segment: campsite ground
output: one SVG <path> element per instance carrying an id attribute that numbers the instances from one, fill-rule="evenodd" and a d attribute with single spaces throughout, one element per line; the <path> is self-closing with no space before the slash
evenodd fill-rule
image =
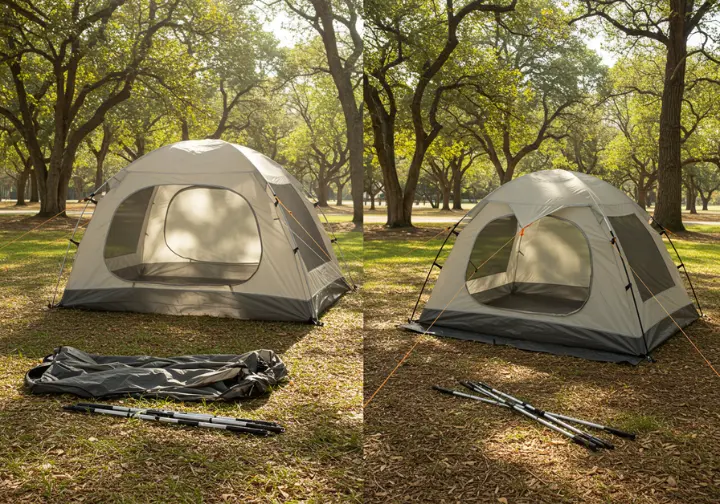
<path id="1" fill-rule="evenodd" d="M 179 317 L 123 313 L 103 313 L 46 309 L 74 220 L 56 220 L 0 251 L 0 503 L 9 502 L 277 502 L 354 502 L 362 499 L 362 307 L 360 294 L 347 295 L 323 317 L 324 327 L 278 323 L 249 322 L 205 317 Z M 23 387 L 23 374 L 59 345 L 70 345 L 94 353 L 172 355 L 198 353 L 240 353 L 260 348 L 276 349 L 288 365 L 291 381 L 267 398 L 234 404 L 166 404 L 174 409 L 199 411 L 279 421 L 288 431 L 277 437 L 262 439 L 103 417 L 76 415 L 62 412 L 59 406 L 78 400 L 69 396 L 30 396 Z M 339 239 L 349 256 L 356 281 L 362 275 L 362 236 L 346 223 Z M 25 216 L 0 216 L 0 247 L 43 221 Z M 157 402 L 125 401 L 125 405 L 163 406 Z"/>
<path id="2" fill-rule="evenodd" d="M 365 226 L 364 338 L 365 401 L 419 337 L 421 342 L 365 410 L 364 452 L 366 502 L 379 502 L 587 503 L 707 503 L 720 502 L 720 382 L 684 337 L 678 334 L 655 352 L 656 363 L 633 367 L 523 351 L 500 346 L 422 336 L 395 328 L 409 317 L 421 285 L 442 238 L 426 241 L 442 230 L 442 223 L 411 231 L 387 230 L 379 226 Z M 458 379 L 480 379 L 550 409 L 640 432 L 637 442 L 614 439 L 617 450 L 592 453 L 531 422 L 495 407 L 441 395 L 431 389 L 432 384 L 455 388 Z M 717 368 L 720 363 L 720 226 L 694 226 L 674 240 L 692 275 L 707 316 L 690 327 L 688 334 Z"/>

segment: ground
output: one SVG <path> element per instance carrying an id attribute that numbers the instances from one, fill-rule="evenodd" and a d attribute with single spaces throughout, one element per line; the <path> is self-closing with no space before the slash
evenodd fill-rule
<path id="1" fill-rule="evenodd" d="M 410 231 L 386 230 L 379 226 L 366 226 L 365 239 L 364 335 L 365 401 L 417 340 L 421 342 L 365 410 L 364 452 L 365 462 L 365 502 L 389 502 L 576 503 L 712 503 L 720 500 L 720 381 L 682 335 L 677 335 L 653 353 L 658 362 L 634 367 L 524 351 L 500 346 L 423 336 L 395 328 L 410 316 L 423 280 L 443 238 L 436 235 L 443 227 L 439 224 Z M 616 450 L 591 453 L 533 422 L 495 407 L 438 394 L 431 389 L 432 384 L 455 388 L 459 379 L 483 380 L 549 409 L 639 432 L 636 442 L 614 438 Z M 674 239 L 692 275 L 707 317 L 689 327 L 688 334 L 720 371 L 720 261 L 720 226 L 689 226 L 689 231 Z"/>
<path id="2" fill-rule="evenodd" d="M 0 502 L 145 502 L 259 502 L 359 502 L 362 498 L 362 307 L 360 294 L 348 294 L 323 317 L 324 327 L 284 323 L 251 322 L 207 317 L 183 317 L 122 313 L 105 313 L 47 309 L 74 221 L 57 219 L 0 250 L 0 484 Z M 105 417 L 85 416 L 62 412 L 60 406 L 79 400 L 70 396 L 30 396 L 23 386 L 23 374 L 59 345 L 71 345 L 86 351 L 107 354 L 147 354 L 163 356 L 196 353 L 239 353 L 261 348 L 277 350 L 289 368 L 291 381 L 266 398 L 234 404 L 167 403 L 165 407 L 278 421 L 287 427 L 287 433 L 267 439 Z M 339 242 L 351 258 L 350 265 L 357 282 L 362 278 L 362 236 L 349 224 L 339 224 Z M 44 221 L 24 216 L 0 216 L 0 247 Z M 155 402 L 125 400 L 123 404 L 163 406 Z"/>

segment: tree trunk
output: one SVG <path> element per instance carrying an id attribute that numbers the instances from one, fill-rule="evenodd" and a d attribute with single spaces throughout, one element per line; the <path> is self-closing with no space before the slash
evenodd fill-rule
<path id="1" fill-rule="evenodd" d="M 685 63 L 687 52 L 687 36 L 685 32 L 685 16 L 686 0 L 670 0 L 670 9 L 667 52 L 660 117 L 657 203 L 655 207 L 654 216 L 659 223 L 672 231 L 683 231 L 681 204 L 682 195 L 681 144 L 681 114 L 685 83 Z"/>
<path id="2" fill-rule="evenodd" d="M 84 182 L 80 176 L 74 176 L 73 179 L 74 187 L 75 191 L 75 195 L 79 202 L 81 202 L 84 196 Z"/>
<path id="3" fill-rule="evenodd" d="M 647 191 L 642 185 L 638 184 L 636 187 L 636 196 L 637 204 L 643 209 L 647 208 Z"/>
<path id="4" fill-rule="evenodd" d="M 23 172 L 19 173 L 16 180 L 17 196 L 16 206 L 26 206 L 25 195 L 27 183 L 28 179 L 30 175 L 30 171 L 27 167 Z"/>
<path id="5" fill-rule="evenodd" d="M 344 184 L 337 183 L 336 186 L 337 187 L 336 202 L 337 206 L 342 206 L 343 204 L 343 194 Z"/>
<path id="6" fill-rule="evenodd" d="M 31 171 L 30 179 L 31 183 L 30 194 L 30 201 L 31 203 L 40 201 L 39 197 L 38 184 L 38 179 L 36 170 L 33 168 Z"/>
<path id="7" fill-rule="evenodd" d="M 685 206 L 685 210 L 689 212 L 692 208 L 691 199 L 692 201 L 692 190 L 691 183 L 688 179 L 688 181 L 685 185 L 686 192 L 685 199 L 686 199 Z"/>
<path id="8" fill-rule="evenodd" d="M 707 211 L 710 198 L 710 194 L 706 197 L 703 196 L 701 192 L 702 209 L 703 211 Z"/>
<path id="9" fill-rule="evenodd" d="M 328 207 L 328 184 L 324 177 L 318 177 L 317 182 L 318 186 L 317 187 L 317 193 L 318 205 L 324 208 Z"/>
<path id="10" fill-rule="evenodd" d="M 446 211 L 450 211 L 450 198 L 451 192 L 450 188 L 448 183 L 448 185 L 445 185 L 441 186 L 442 192 L 442 210 Z"/>
<path id="11" fill-rule="evenodd" d="M 374 194 L 370 193 L 370 210 L 375 210 L 375 198 Z"/>
<path id="12" fill-rule="evenodd" d="M 363 143 L 363 132 L 362 106 L 356 112 L 352 120 L 352 127 L 348 131 L 348 139 L 350 172 L 351 193 L 353 204 L 353 223 L 359 226 L 363 225 L 363 203 L 364 173 L 363 152 L 364 148 Z"/>
<path id="13" fill-rule="evenodd" d="M 462 210 L 462 171 L 457 171 L 453 178 L 453 210 Z"/>

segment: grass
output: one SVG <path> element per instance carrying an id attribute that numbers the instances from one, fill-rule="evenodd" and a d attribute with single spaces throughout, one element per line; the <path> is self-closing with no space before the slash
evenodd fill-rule
<path id="1" fill-rule="evenodd" d="M 0 502 L 175 502 L 179 503 L 252 502 L 359 502 L 362 498 L 362 315 L 360 294 L 348 294 L 323 317 L 324 327 L 285 323 L 253 322 L 206 317 L 179 317 L 144 314 L 90 312 L 46 309 L 74 221 L 58 219 L 0 251 L 0 493 Z M 79 416 L 61 412 L 60 405 L 78 400 L 70 396 L 31 396 L 23 387 L 23 374 L 59 345 L 70 345 L 94 353 L 172 355 L 199 353 L 239 353 L 260 348 L 276 349 L 288 366 L 292 381 L 265 398 L 231 404 L 188 404 L 125 399 L 125 405 L 155 406 L 274 420 L 286 425 L 287 432 L 269 440 L 103 417 Z M 348 224 L 335 227 L 356 281 L 362 280 L 362 235 Z M 42 220 L 17 216 L 0 216 L 0 248 Z"/>
<path id="2" fill-rule="evenodd" d="M 718 379 L 682 335 L 677 335 L 653 353 L 658 362 L 634 367 L 531 352 L 471 342 L 423 336 L 396 329 L 408 318 L 442 237 L 426 242 L 444 228 L 439 224 L 406 232 L 371 226 L 365 227 L 364 346 L 366 401 L 415 341 L 420 341 L 414 351 L 365 410 L 364 448 L 367 502 L 456 502 L 565 503 L 707 503 L 720 501 L 720 388 Z M 568 443 L 557 434 L 503 409 L 439 395 L 431 389 L 431 384 L 453 387 L 458 379 L 480 379 L 534 402 L 537 406 L 639 432 L 637 442 L 614 438 L 616 451 L 592 453 Z M 689 269 L 707 316 L 689 327 L 688 334 L 710 360 L 720 367 L 720 226 L 690 225 L 687 232 L 672 237 Z M 436 268 L 431 277 L 430 290 L 438 273 Z"/>

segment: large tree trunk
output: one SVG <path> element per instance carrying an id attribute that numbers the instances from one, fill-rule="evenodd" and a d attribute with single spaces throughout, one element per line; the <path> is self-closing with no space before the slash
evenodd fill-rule
<path id="1" fill-rule="evenodd" d="M 352 122 L 352 127 L 348 131 L 348 138 L 349 154 L 351 193 L 353 204 L 353 223 L 359 226 L 363 224 L 363 200 L 364 176 L 363 153 L 363 132 L 362 107 L 356 110 Z"/>
<path id="2" fill-rule="evenodd" d="M 345 120 L 347 132 L 347 141 L 349 152 L 349 161 L 351 176 L 351 191 L 353 199 L 353 223 L 360 227 L 363 223 L 363 182 L 364 174 L 363 151 L 363 108 L 356 103 L 353 81 L 353 68 L 345 68 L 350 65 L 346 59 L 345 65 L 338 51 L 338 43 L 334 26 L 335 22 L 332 7 L 330 0 L 310 0 L 318 16 L 322 29 L 316 27 L 322 38 L 328 60 L 329 72 L 335 84 Z M 362 50 L 358 45 L 357 49 Z"/>
<path id="3" fill-rule="evenodd" d="M 30 189 L 30 201 L 31 203 L 40 201 L 39 196 L 37 171 L 33 168 L 31 171 L 30 180 L 31 184 Z"/>
<path id="4" fill-rule="evenodd" d="M 685 32 L 685 24 L 686 0 L 670 0 L 671 15 L 669 21 L 667 56 L 664 79 L 664 86 L 661 103 L 659 142 L 658 183 L 657 202 L 654 213 L 655 219 L 665 227 L 673 231 L 683 231 L 681 204 L 682 196 L 681 143 L 681 111 L 684 92 L 687 48 L 687 36 Z"/>
<path id="5" fill-rule="evenodd" d="M 364 81 L 365 99 L 370 115 L 373 132 L 373 143 L 383 177 L 385 198 L 387 211 L 387 219 L 386 226 L 391 227 L 406 227 L 411 225 L 409 215 L 406 218 L 403 203 L 403 190 L 398 178 L 396 167 L 394 129 L 394 116 L 385 112 L 379 97 L 367 83 L 367 77 Z"/>

